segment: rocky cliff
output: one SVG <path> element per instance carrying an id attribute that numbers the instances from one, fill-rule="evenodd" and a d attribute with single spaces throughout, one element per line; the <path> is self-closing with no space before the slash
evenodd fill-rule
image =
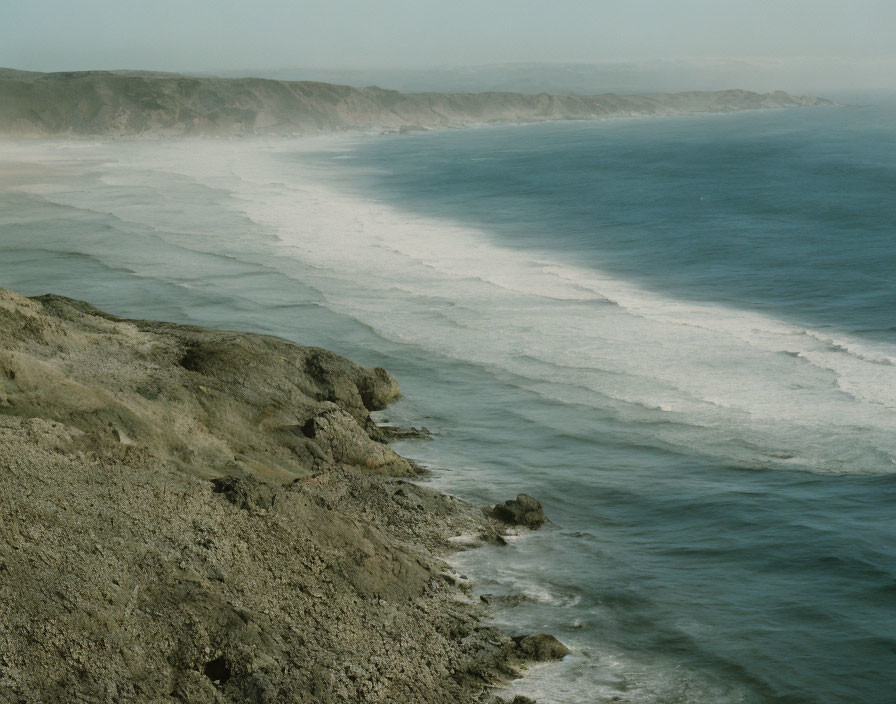
<path id="1" fill-rule="evenodd" d="M 502 93 L 403 93 L 375 88 L 359 88 L 315 82 L 293 82 L 248 78 L 242 79 L 198 78 L 179 75 L 97 71 L 42 74 L 0 69 L 0 134 L 21 136 L 84 135 L 135 136 L 236 135 L 309 133 L 358 129 L 406 130 L 464 126 L 489 123 L 589 119 L 642 115 L 661 115 L 821 105 L 830 102 L 819 98 L 793 96 L 782 92 L 761 94 L 738 90 L 625 96 L 610 94 L 592 96 Z"/>
<path id="2" fill-rule="evenodd" d="M 273 337 L 115 318 L 78 301 L 52 296 L 29 299 L 0 288 L 0 702 L 189 702 L 193 703 L 474 702 L 486 696 L 487 688 L 533 660 L 561 657 L 566 649 L 549 636 L 509 637 L 483 624 L 484 606 L 470 598 L 468 584 L 439 558 L 458 547 L 452 538 L 461 534 L 499 542 L 502 523 L 470 505 L 409 482 L 420 469 L 388 448 L 369 414 L 398 396 L 396 380 L 383 369 L 365 369 L 322 349 L 301 347 Z"/>

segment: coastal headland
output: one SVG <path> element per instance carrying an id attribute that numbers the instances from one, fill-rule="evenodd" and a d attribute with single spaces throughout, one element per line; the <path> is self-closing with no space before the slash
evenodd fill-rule
<path id="1" fill-rule="evenodd" d="M 462 546 L 501 541 L 506 530 L 530 530 L 545 522 L 536 501 L 524 496 L 488 511 L 412 483 L 423 469 L 392 451 L 385 442 L 397 433 L 379 428 L 370 416 L 399 396 L 397 381 L 385 369 L 365 369 L 333 353 L 261 335 L 117 318 L 76 300 L 50 295 L 30 299 L 0 288 L 0 701 L 197 702 L 484 702 L 491 686 L 513 677 L 529 662 L 563 657 L 567 649 L 549 635 L 503 634 L 485 623 L 487 605 L 472 597 L 469 582 L 441 559 Z"/>
<path id="2" fill-rule="evenodd" d="M 69 135 L 123 137 L 230 136 L 309 134 L 355 130 L 381 130 L 398 132 L 502 123 L 527 123 L 554 120 L 588 120 L 618 117 L 685 114 L 830 105 L 824 98 L 791 95 L 785 92 L 759 93 L 741 90 L 626 95 L 560 95 L 493 92 L 473 93 L 405 93 L 374 87 L 361 88 L 308 81 L 283 81 L 254 78 L 216 78 L 142 72 L 100 71 L 37 73 L 0 68 L 0 135 L 38 137 Z"/>

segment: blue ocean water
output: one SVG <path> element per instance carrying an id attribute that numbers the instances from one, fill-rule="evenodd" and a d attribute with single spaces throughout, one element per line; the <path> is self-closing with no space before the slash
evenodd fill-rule
<path id="1" fill-rule="evenodd" d="M 551 702 L 893 702 L 896 675 L 896 345 L 894 321 L 896 112 L 886 103 L 838 108 L 492 128 L 397 137 L 227 143 L 57 143 L 3 145 L 7 161 L 40 165 L 0 187 L 0 284 L 30 295 L 53 291 L 86 299 L 110 312 L 265 332 L 328 348 L 396 371 L 406 396 L 383 419 L 430 427 L 436 439 L 397 447 L 432 468 L 431 483 L 482 504 L 524 491 L 541 498 L 554 525 L 501 547 L 459 553 L 454 565 L 477 581 L 477 591 L 516 596 L 520 604 L 495 615 L 508 630 L 554 632 L 575 651 L 561 664 L 537 667 L 508 690 Z"/>
<path id="2" fill-rule="evenodd" d="M 362 188 L 405 208 L 486 228 L 501 245 L 548 252 L 554 257 L 599 269 L 646 285 L 662 295 L 708 301 L 760 311 L 803 323 L 896 342 L 896 287 L 894 233 L 896 218 L 896 107 L 850 106 L 832 110 L 752 112 L 748 114 L 629 119 L 607 122 L 556 124 L 423 135 L 368 142 L 353 157 L 369 169 Z"/>

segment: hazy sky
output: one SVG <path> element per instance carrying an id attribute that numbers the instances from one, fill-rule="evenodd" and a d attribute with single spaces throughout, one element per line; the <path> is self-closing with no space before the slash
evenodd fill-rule
<path id="1" fill-rule="evenodd" d="M 896 0 L 465 0 L 331 0 L 327 2 L 267 0 L 0 0 L 0 66 L 39 70 L 118 68 L 197 71 L 298 66 L 331 67 L 421 67 L 510 62 L 591 62 L 688 57 L 783 57 L 816 56 L 873 57 L 896 53 Z"/>

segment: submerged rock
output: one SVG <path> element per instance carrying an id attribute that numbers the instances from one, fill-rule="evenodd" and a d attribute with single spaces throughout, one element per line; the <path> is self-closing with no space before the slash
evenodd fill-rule
<path id="1" fill-rule="evenodd" d="M 490 605 L 499 605 L 504 608 L 512 608 L 522 604 L 532 602 L 533 598 L 521 593 L 502 595 L 498 595 L 487 593 L 480 596 L 480 600 L 484 603 Z"/>
<path id="2" fill-rule="evenodd" d="M 382 442 L 390 442 L 404 440 L 412 440 L 419 439 L 432 440 L 432 434 L 427 427 L 408 427 L 385 425 L 377 425 L 374 432 L 376 439 Z"/>
<path id="3" fill-rule="evenodd" d="M 526 494 L 518 494 L 516 498 L 494 506 L 486 511 L 488 515 L 504 523 L 514 526 L 521 526 L 534 530 L 539 528 L 547 522 L 547 518 L 544 513 L 540 502 Z"/>

